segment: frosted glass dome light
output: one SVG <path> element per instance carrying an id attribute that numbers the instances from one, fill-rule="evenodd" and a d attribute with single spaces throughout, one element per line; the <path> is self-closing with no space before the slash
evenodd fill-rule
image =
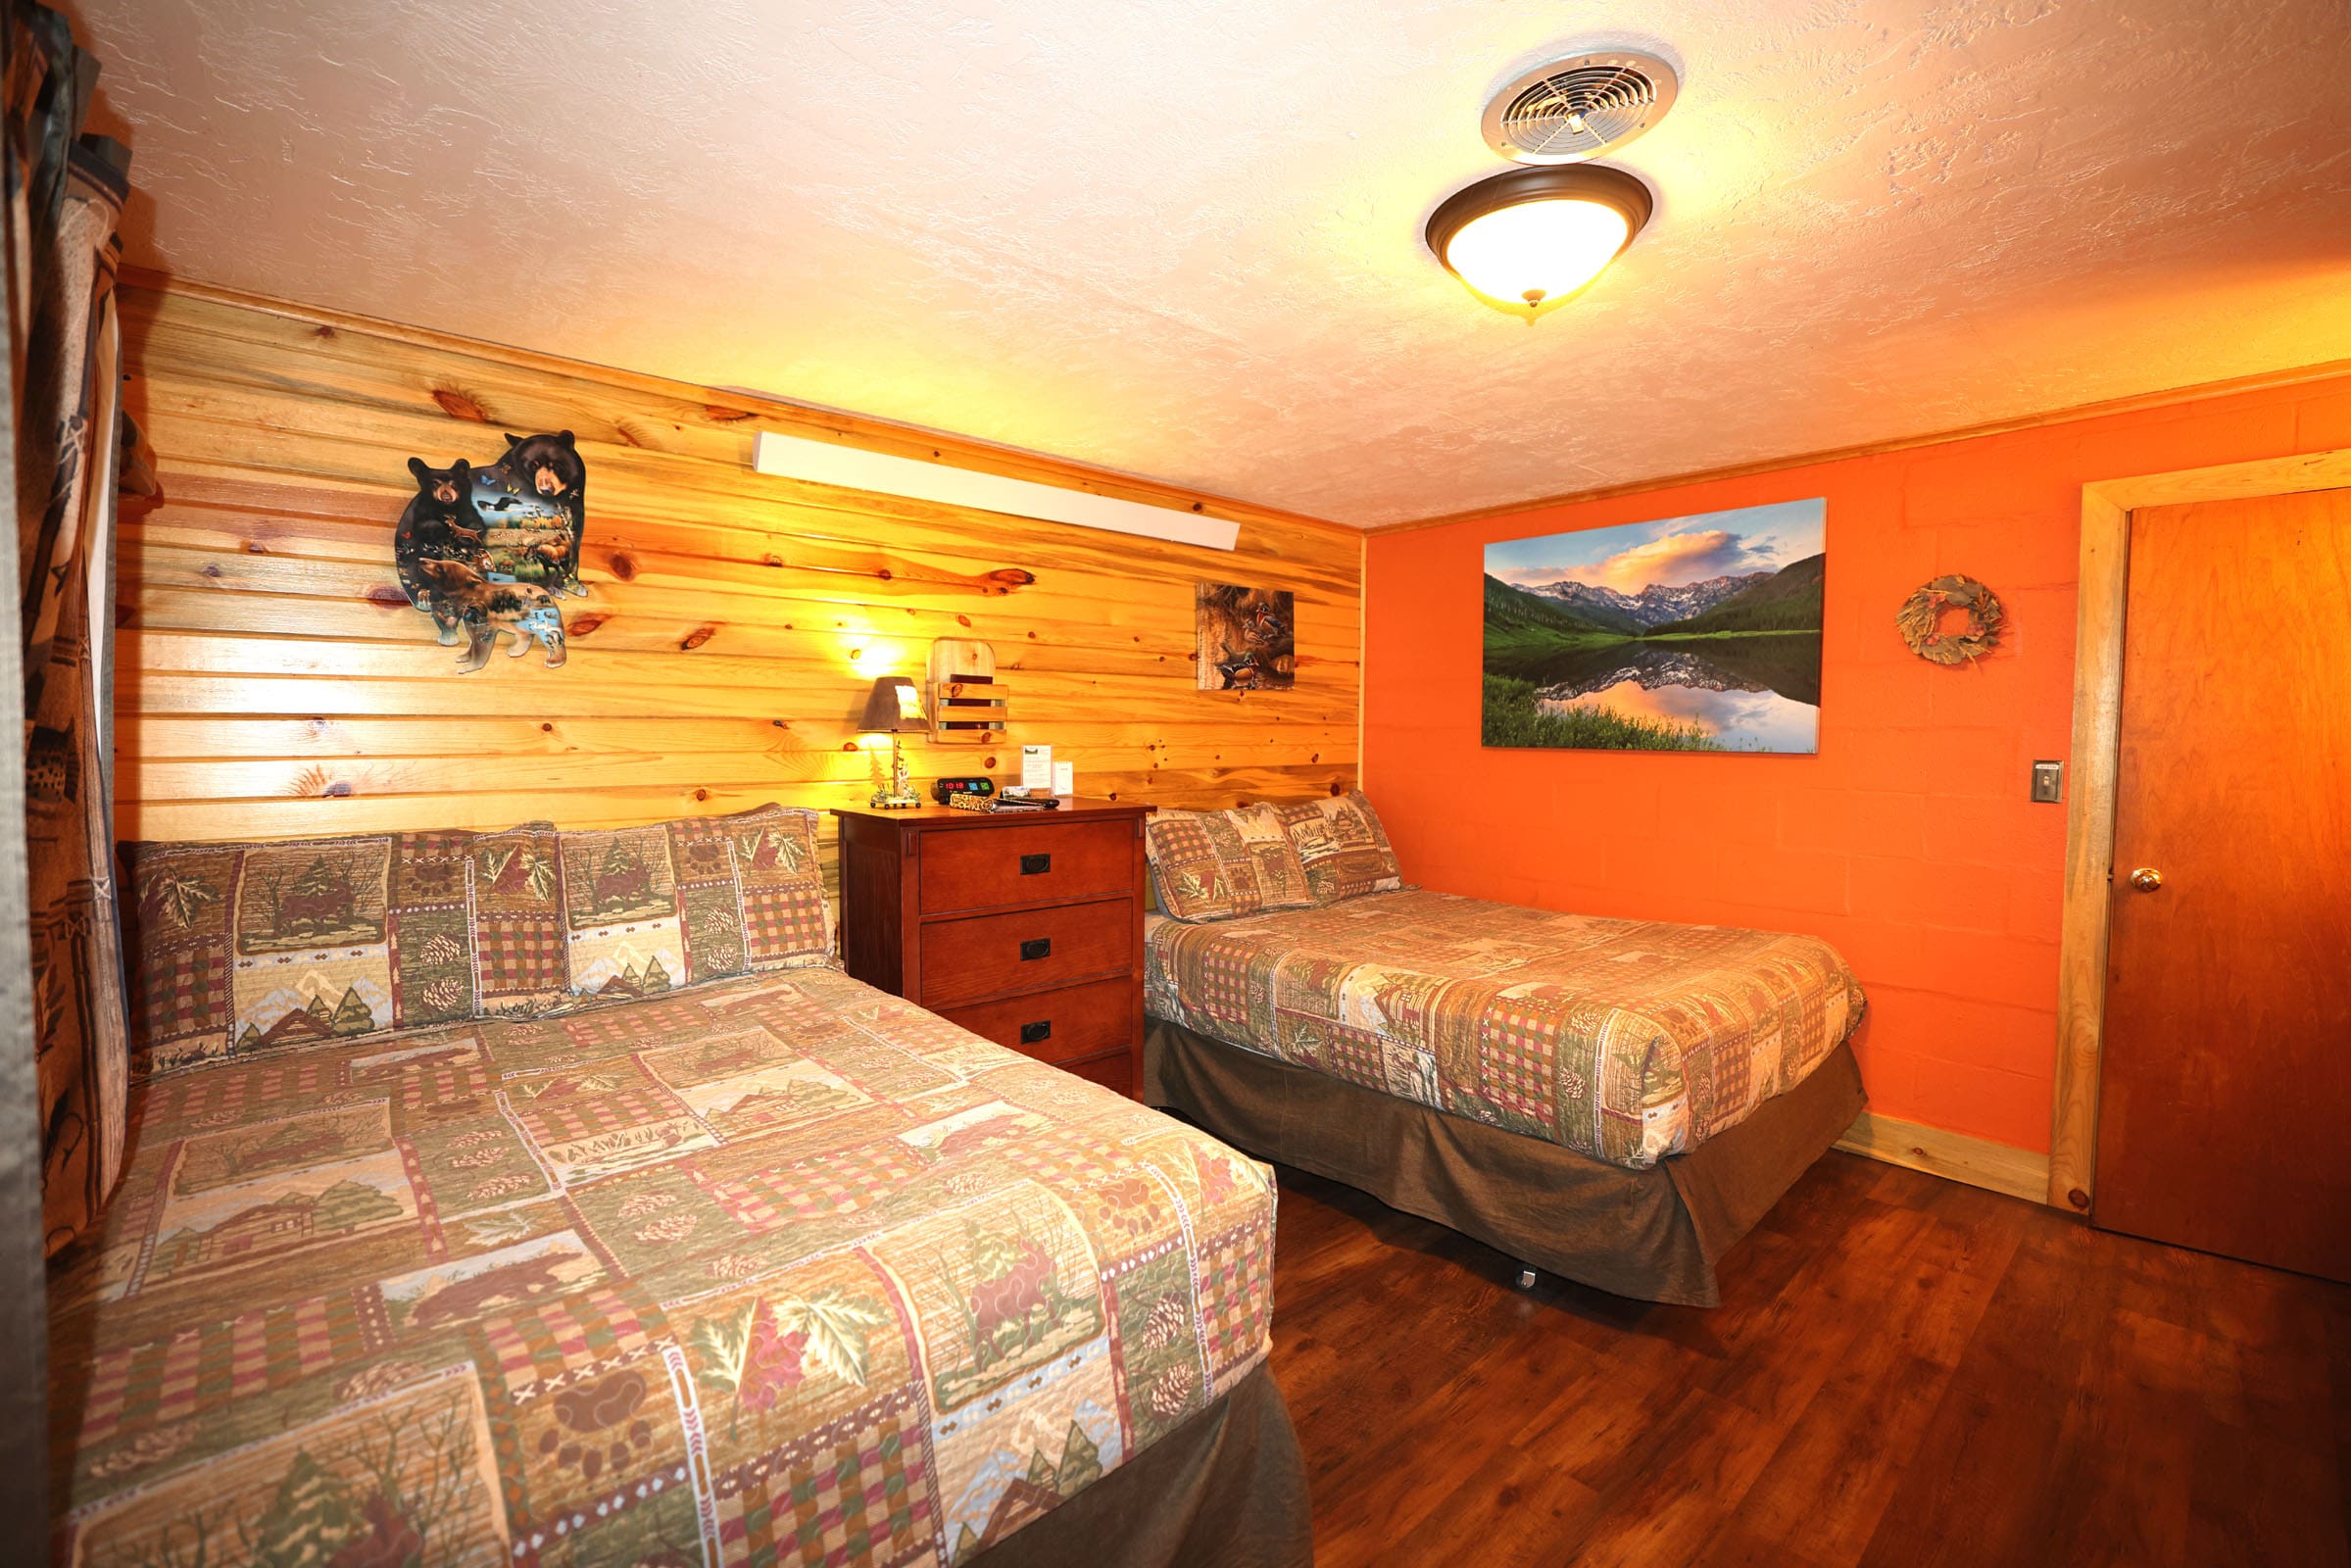
<path id="1" fill-rule="evenodd" d="M 1474 293 L 1497 310 L 1530 319 L 1563 303 L 1591 282 L 1637 235 L 1653 211 L 1650 195 L 1639 179 L 1620 171 L 1588 165 L 1519 169 L 1474 184 L 1442 203 L 1429 221 L 1425 237 L 1433 254 Z"/>

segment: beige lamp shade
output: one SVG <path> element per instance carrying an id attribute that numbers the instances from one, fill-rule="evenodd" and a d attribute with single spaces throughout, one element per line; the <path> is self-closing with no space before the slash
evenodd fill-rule
<path id="1" fill-rule="evenodd" d="M 875 679 L 859 726 L 860 733 L 895 734 L 920 733 L 927 730 L 916 684 L 906 676 L 883 676 Z"/>

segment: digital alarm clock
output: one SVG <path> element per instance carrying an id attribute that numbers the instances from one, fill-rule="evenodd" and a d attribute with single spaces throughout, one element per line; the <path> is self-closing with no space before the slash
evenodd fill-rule
<path id="1" fill-rule="evenodd" d="M 952 795 L 958 793 L 992 797 L 996 792 L 995 781 L 982 775 L 961 777 L 943 777 L 934 781 L 931 792 L 935 801 L 944 806 Z"/>

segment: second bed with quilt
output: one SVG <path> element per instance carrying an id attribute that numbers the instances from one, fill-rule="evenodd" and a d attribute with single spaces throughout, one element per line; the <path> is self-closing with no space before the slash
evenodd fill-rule
<path id="1" fill-rule="evenodd" d="M 1152 1019 L 1147 1094 L 1260 1155 L 1337 1178 L 1502 1248 L 1520 1259 L 1628 1296 L 1709 1304 L 1719 1298 L 1712 1264 L 1856 1117 L 1864 1102 L 1847 1038 L 1864 1010 L 1859 985 L 1833 947 L 1816 937 L 1735 928 L 1594 918 L 1403 888 L 1376 815 L 1358 796 L 1336 801 L 1154 822 L 1155 874 L 1165 908 L 1147 930 L 1147 1004 Z"/>

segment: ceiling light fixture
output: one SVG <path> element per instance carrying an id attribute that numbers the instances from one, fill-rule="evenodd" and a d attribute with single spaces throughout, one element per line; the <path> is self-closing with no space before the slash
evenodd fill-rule
<path id="1" fill-rule="evenodd" d="M 1623 171 L 1588 164 L 1519 168 L 1475 183 L 1442 202 L 1428 221 L 1425 240 L 1436 258 L 1479 298 L 1498 311 L 1531 320 L 1574 297 L 1631 243 L 1652 215 L 1653 199 L 1644 183 Z"/>

